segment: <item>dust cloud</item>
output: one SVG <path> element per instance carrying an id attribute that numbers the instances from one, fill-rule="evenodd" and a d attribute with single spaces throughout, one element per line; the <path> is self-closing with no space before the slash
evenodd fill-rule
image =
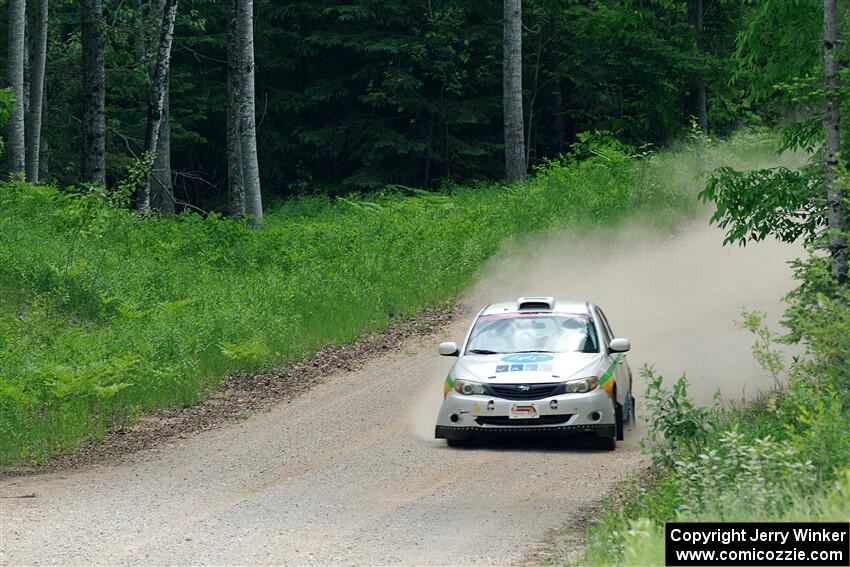
<path id="1" fill-rule="evenodd" d="M 743 247 L 722 246 L 723 232 L 708 224 L 706 211 L 671 231 L 660 232 L 637 221 L 609 229 L 599 229 L 579 235 L 568 232 L 552 234 L 543 241 L 516 246 L 484 267 L 478 283 L 467 296 L 468 304 L 477 305 L 529 295 L 550 295 L 560 298 L 594 301 L 604 309 L 617 335 L 633 341 L 629 362 L 636 380 L 636 394 L 639 398 L 646 387 L 638 377 L 640 368 L 647 363 L 663 374 L 668 384 L 685 373 L 694 400 L 707 404 L 718 389 L 726 399 L 748 397 L 772 385 L 773 379 L 754 362 L 751 352 L 754 337 L 739 325 L 742 309 L 765 311 L 774 327 L 784 311 L 781 299 L 794 286 L 788 261 L 802 254 L 800 247 L 768 241 Z"/>
<path id="2" fill-rule="evenodd" d="M 785 307 L 781 299 L 795 286 L 788 262 L 803 255 L 803 247 L 769 240 L 744 247 L 723 245 L 723 230 L 709 224 L 710 211 L 704 207 L 689 218 L 665 225 L 638 216 L 610 227 L 564 230 L 510 242 L 480 270 L 474 286 L 461 298 L 463 308 L 443 339 L 461 342 L 475 312 L 485 304 L 512 300 L 525 295 L 550 295 L 556 298 L 593 301 L 602 307 L 618 336 L 630 339 L 633 346 L 628 358 L 633 374 L 639 415 L 646 386 L 639 369 L 648 364 L 664 376 L 668 387 L 684 373 L 692 400 L 708 405 L 718 390 L 725 400 L 751 399 L 759 392 L 773 387 L 773 377 L 757 365 L 752 356 L 753 335 L 739 326 L 743 309 L 766 311 L 768 326 L 777 331 Z M 684 185 L 694 195 L 703 185 L 693 172 L 725 165 L 746 169 L 781 165 L 796 169 L 805 157 L 787 153 L 780 156 L 768 151 L 740 151 L 724 147 L 713 154 L 699 157 L 682 151 L 658 166 L 667 182 Z M 429 378 L 411 414 L 411 427 L 422 439 L 430 439 L 442 397 L 441 384 L 454 358 L 428 364 Z"/>
<path id="3" fill-rule="evenodd" d="M 782 297 L 795 286 L 787 262 L 802 255 L 801 246 L 784 244 L 771 240 L 743 247 L 722 245 L 723 231 L 709 225 L 707 210 L 669 230 L 650 227 L 640 220 L 582 232 L 561 231 L 528 243 L 507 245 L 502 253 L 484 265 L 477 282 L 463 299 L 464 307 L 445 339 L 461 341 L 475 311 L 487 303 L 512 300 L 522 295 L 545 295 L 565 299 L 590 300 L 603 307 L 617 336 L 629 338 L 633 345 L 628 357 L 634 379 L 634 389 L 640 412 L 641 398 L 646 386 L 639 370 L 647 364 L 663 375 L 668 386 L 681 375 L 687 376 L 691 398 L 701 404 L 709 404 L 717 390 L 727 400 L 751 399 L 759 392 L 773 387 L 773 378 L 755 362 L 752 356 L 753 335 L 739 326 L 743 309 L 766 311 L 768 324 L 776 330 L 784 308 Z M 423 439 L 432 439 L 435 419 L 441 400 L 441 382 L 454 359 L 444 359 L 428 371 L 433 375 L 412 413 L 412 429 Z"/>

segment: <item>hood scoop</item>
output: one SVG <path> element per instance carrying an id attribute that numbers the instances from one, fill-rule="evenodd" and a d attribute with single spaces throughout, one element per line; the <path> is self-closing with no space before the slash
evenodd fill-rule
<path id="1" fill-rule="evenodd" d="M 517 299 L 517 309 L 520 311 L 552 311 L 555 306 L 555 301 L 554 297 L 533 296 L 526 297 L 521 297 Z"/>

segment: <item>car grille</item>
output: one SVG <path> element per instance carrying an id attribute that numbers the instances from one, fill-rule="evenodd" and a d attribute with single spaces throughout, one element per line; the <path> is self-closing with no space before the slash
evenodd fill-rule
<path id="1" fill-rule="evenodd" d="M 564 393 L 564 383 L 539 383 L 537 384 L 487 384 L 485 394 L 496 397 L 515 400 L 533 400 L 540 399 Z"/>
<path id="2" fill-rule="evenodd" d="M 475 421 L 480 425 L 518 426 L 553 425 L 566 423 L 572 416 L 572 414 L 558 414 L 554 415 L 544 415 L 537 418 L 529 419 L 511 419 L 506 416 L 478 416 Z"/>

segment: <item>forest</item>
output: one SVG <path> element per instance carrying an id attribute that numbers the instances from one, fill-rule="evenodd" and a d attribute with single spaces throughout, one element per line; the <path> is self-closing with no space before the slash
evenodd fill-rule
<path id="1" fill-rule="evenodd" d="M 397 185 L 433 189 L 445 183 L 504 177 L 502 101 L 503 4 L 494 1 L 432 0 L 419 2 L 254 0 L 252 8 L 256 143 L 262 192 L 267 201 L 298 194 L 342 194 Z M 164 15 L 175 9 L 170 62 L 158 80 L 165 81 L 161 130 L 156 149 L 154 207 L 171 213 L 170 197 L 159 203 L 157 186 L 176 200 L 175 208 L 229 211 L 228 126 L 240 101 L 227 98 L 240 90 L 233 54 L 238 46 L 237 13 L 249 1 L 153 0 L 70 2 L 11 0 L 4 3 L 8 16 L 2 59 L 6 78 L 15 53 L 23 56 L 23 109 L 32 137 L 41 133 L 39 157 L 29 157 L 30 177 L 68 185 L 96 180 L 112 187 L 127 178 L 150 144 L 150 107 L 162 85 L 154 85 Z M 748 79 L 757 66 L 735 66 L 736 43 L 745 26 L 757 27 L 756 20 L 775 17 L 755 4 L 726 0 L 577 1 L 527 0 L 522 5 L 518 69 L 521 75 L 523 158 L 528 170 L 567 151 L 583 132 L 601 131 L 633 145 L 663 144 L 687 131 L 692 118 L 702 130 L 724 135 L 744 123 L 775 118 L 778 109 L 767 100 L 756 111 Z M 819 25 L 814 9 L 799 25 Z M 20 24 L 11 16 L 27 4 Z M 806 46 L 810 57 L 817 57 L 818 44 Z"/>
<path id="2" fill-rule="evenodd" d="M 219 389 L 223 381 L 307 361 L 328 345 L 344 345 L 437 306 L 451 305 L 506 242 L 569 227 L 577 231 L 639 219 L 669 229 L 702 206 L 730 245 L 749 245 L 770 238 L 800 246 L 802 256 L 791 265 L 797 287 L 785 298 L 784 334 L 770 331 L 759 312 L 746 313 L 744 325 L 756 335 L 755 359 L 784 384 L 745 406 L 696 407 L 689 399 L 684 377 L 669 388 L 651 368 L 643 369 L 651 477 L 638 493 L 606 511 L 588 535 L 587 562 L 618 565 L 663 555 L 662 523 L 670 519 L 821 519 L 845 512 L 850 492 L 850 326 L 848 162 L 850 103 L 850 3 L 830 0 L 0 0 L 1 37 L 0 292 L 0 467 L 41 466 L 148 417 L 231 395 Z M 772 349 L 776 343 L 797 345 L 804 354 L 785 362 Z M 801 167 L 764 166 L 782 152 L 800 157 Z"/>

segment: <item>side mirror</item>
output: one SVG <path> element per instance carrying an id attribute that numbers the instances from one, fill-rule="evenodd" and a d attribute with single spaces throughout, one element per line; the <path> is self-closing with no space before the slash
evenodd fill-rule
<path id="1" fill-rule="evenodd" d="M 457 344 L 453 341 L 439 343 L 438 351 L 441 356 L 459 356 L 459 350 Z"/>
<path id="2" fill-rule="evenodd" d="M 609 349 L 611 352 L 624 353 L 629 351 L 631 347 L 630 340 L 623 338 L 614 338 L 609 344 Z"/>

